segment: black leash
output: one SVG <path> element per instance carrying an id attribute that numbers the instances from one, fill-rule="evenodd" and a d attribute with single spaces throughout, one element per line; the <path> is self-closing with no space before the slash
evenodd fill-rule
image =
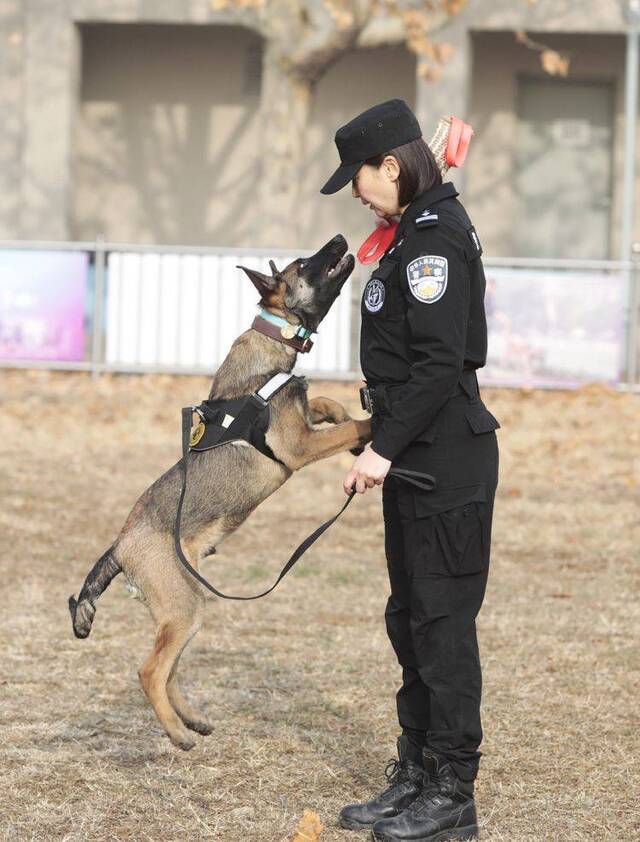
<path id="1" fill-rule="evenodd" d="M 193 408 L 186 407 L 182 409 L 182 451 L 181 468 L 183 476 L 183 482 L 177 510 L 174 531 L 174 544 L 178 558 L 190 574 L 212 593 L 224 599 L 248 601 L 264 597 L 274 590 L 278 584 L 306 551 L 344 512 L 355 495 L 355 489 L 350 492 L 344 504 L 337 514 L 321 525 L 300 544 L 286 563 L 272 586 L 261 593 L 251 596 L 227 595 L 215 588 L 189 563 L 182 550 L 180 539 L 181 514 L 187 485 L 187 465 Z M 435 488 L 436 482 L 434 477 L 428 474 L 407 469 L 391 468 L 388 474 L 410 483 L 423 490 L 431 491 Z"/>

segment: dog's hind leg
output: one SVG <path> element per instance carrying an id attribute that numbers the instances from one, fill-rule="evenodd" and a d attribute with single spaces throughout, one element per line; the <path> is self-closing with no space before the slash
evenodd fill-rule
<path id="1" fill-rule="evenodd" d="M 188 750 L 195 745 L 195 741 L 191 738 L 182 721 L 170 701 L 167 690 L 167 686 L 175 661 L 195 631 L 189 626 L 174 618 L 164 620 L 159 624 L 153 649 L 138 672 L 142 686 L 160 722 L 173 744 L 184 750 Z"/>
<path id="2" fill-rule="evenodd" d="M 161 591 L 149 583 L 140 582 L 149 608 L 157 624 L 156 639 L 152 650 L 138 672 L 142 686 L 162 726 L 174 744 L 185 750 L 192 748 L 195 743 L 183 723 L 184 719 L 202 734 L 206 729 L 207 722 L 184 702 L 175 685 L 175 674 L 179 657 L 188 643 L 201 627 L 203 613 L 204 597 L 198 585 L 187 581 L 184 575 L 174 569 L 165 573 L 167 578 Z"/>
<path id="3" fill-rule="evenodd" d="M 186 727 L 204 736 L 211 734 L 213 727 L 202 714 L 192 707 L 182 694 L 177 683 L 177 672 L 180 653 L 176 659 L 167 683 L 167 695 L 172 706 Z M 184 643 L 183 651 L 191 638 Z M 193 634 L 198 630 L 196 629 Z"/>
<path id="4" fill-rule="evenodd" d="M 173 708 L 187 728 L 204 736 L 208 735 L 212 732 L 213 728 L 204 716 L 191 706 L 182 694 L 178 686 L 177 679 L 179 660 L 186 647 L 201 627 L 205 600 L 199 586 L 193 584 L 193 612 L 191 616 L 191 624 L 183 640 L 182 644 L 173 661 L 166 687 L 168 699 Z"/>

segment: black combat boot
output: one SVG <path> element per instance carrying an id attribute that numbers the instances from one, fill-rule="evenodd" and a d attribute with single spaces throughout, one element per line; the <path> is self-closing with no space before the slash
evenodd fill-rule
<path id="1" fill-rule="evenodd" d="M 339 823 L 344 829 L 361 830 L 369 828 L 379 819 L 396 816 L 407 807 L 420 794 L 422 787 L 423 771 L 422 767 L 408 758 L 408 739 L 404 734 L 397 739 L 398 760 L 391 760 L 384 771 L 389 785 L 380 795 L 370 801 L 363 803 L 347 805 L 340 811 Z"/>
<path id="2" fill-rule="evenodd" d="M 473 795 L 474 781 L 463 781 L 457 776 L 448 762 L 427 749 L 423 749 L 424 779 L 422 792 L 402 813 L 392 818 L 385 818 L 375 823 L 372 829 L 372 837 L 379 842 L 442 842 L 446 840 L 461 840 L 478 839 L 477 817 Z"/>

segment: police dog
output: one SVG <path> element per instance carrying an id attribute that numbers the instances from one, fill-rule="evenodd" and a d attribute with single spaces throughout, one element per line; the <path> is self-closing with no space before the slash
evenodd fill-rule
<path id="1" fill-rule="evenodd" d="M 148 608 L 156 625 L 155 645 L 138 672 L 141 684 L 164 730 L 175 745 L 186 751 L 196 745 L 188 730 L 207 736 L 212 725 L 182 697 L 176 679 L 179 657 L 202 624 L 204 597 L 200 584 L 181 566 L 174 549 L 173 530 L 182 482 L 181 463 L 176 463 L 143 493 L 133 507 L 117 539 L 88 574 L 77 600 L 72 596 L 69 601 L 75 635 L 81 639 L 89 636 L 98 598 L 118 573 L 123 572 L 131 590 Z M 305 379 L 293 379 L 273 397 L 266 442 L 280 462 L 273 460 L 246 442 L 232 442 L 188 457 L 189 482 L 182 515 L 181 537 L 183 550 L 191 565 L 196 569 L 251 512 L 299 469 L 312 462 L 340 452 L 361 447 L 371 439 L 370 420 L 352 420 L 342 405 L 326 397 L 307 399 Z M 354 268 L 354 257 L 347 253 L 347 241 L 339 234 L 310 258 L 293 260 L 281 273 L 272 262 L 271 276 L 241 266 L 259 292 L 261 306 L 291 323 L 315 331 Z M 209 399 L 232 399 L 255 391 L 278 371 L 290 372 L 295 365 L 297 350 L 256 330 L 248 329 L 236 339 L 213 379 Z M 329 422 L 333 426 L 316 428 L 321 422 Z"/>

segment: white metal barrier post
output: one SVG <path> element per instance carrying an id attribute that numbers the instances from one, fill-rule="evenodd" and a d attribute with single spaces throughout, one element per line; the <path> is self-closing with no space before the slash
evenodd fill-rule
<path id="1" fill-rule="evenodd" d="M 91 372 L 92 378 L 96 378 L 103 367 L 104 361 L 103 325 L 104 315 L 105 281 L 106 252 L 104 240 L 100 235 L 96 240 L 95 246 L 94 277 L 94 290 L 91 347 Z"/>

